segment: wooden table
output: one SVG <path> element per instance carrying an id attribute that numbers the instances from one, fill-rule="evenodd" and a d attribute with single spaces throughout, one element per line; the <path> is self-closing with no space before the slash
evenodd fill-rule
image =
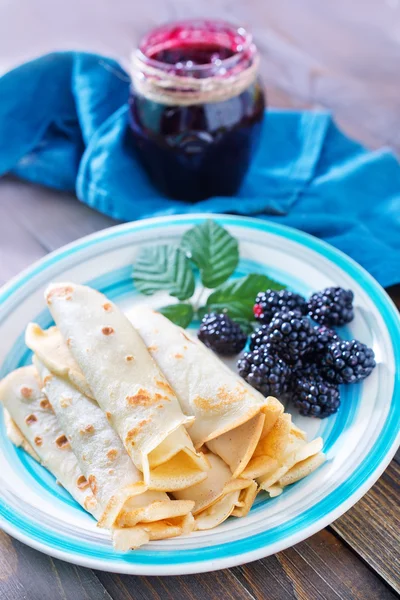
<path id="1" fill-rule="evenodd" d="M 381 600 L 395 598 L 400 591 L 399 560 L 400 537 L 399 501 L 400 459 L 398 455 L 370 491 L 347 513 L 326 529 L 288 550 L 245 566 L 197 576 L 154 578 L 115 575 L 78 567 L 47 557 L 0 532 L 0 600 L 179 600 L 183 599 L 304 600 Z M 268 86 L 270 103 L 276 106 L 303 107 L 323 106 L 331 109 L 346 131 L 373 147 L 387 143 L 400 152 L 400 0 L 322 3 L 315 0 L 284 0 L 278 3 L 267 0 L 240 1 L 214 0 L 202 14 L 226 17 L 227 11 L 235 18 L 250 25 L 263 52 L 263 73 Z M 78 47 L 125 57 L 137 35 L 156 22 L 196 14 L 195 5 L 181 0 L 156 0 L 138 5 L 124 0 L 100 0 L 96 4 L 73 0 L 67 3 L 45 0 L 15 0 L 0 7 L 0 70 L 4 70 L 31 56 L 58 48 Z M 80 204 L 71 196 L 31 186 L 7 178 L 0 181 L 0 284 L 4 282 L 38 258 L 70 241 L 113 224 L 111 220 Z M 400 307 L 400 285 L 389 291 Z"/>

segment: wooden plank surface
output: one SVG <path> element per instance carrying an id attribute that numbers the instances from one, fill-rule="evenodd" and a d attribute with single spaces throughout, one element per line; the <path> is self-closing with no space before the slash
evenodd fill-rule
<path id="1" fill-rule="evenodd" d="M 111 600 L 112 597 L 97 578 L 95 572 L 49 557 L 11 538 L 0 530 L 0 600 Z"/>
<path id="2" fill-rule="evenodd" d="M 377 483 L 353 508 L 332 524 L 332 529 L 371 567 L 389 584 L 400 594 L 400 466 L 394 459 Z"/>
<path id="3" fill-rule="evenodd" d="M 305 541 L 276 555 L 240 567 L 211 573 L 178 577 L 142 577 L 113 574 L 75 566 L 42 554 L 9 537 L 0 532 L 0 600 L 130 600 L 273 600 L 390 600 L 396 598 L 396 594 L 379 578 L 349 549 L 329 531 L 324 530 Z"/>
<path id="4" fill-rule="evenodd" d="M 257 600 L 281 598 L 296 598 L 296 600 L 318 600 L 322 599 L 337 600 L 341 599 L 362 600 L 384 600 L 397 597 L 364 564 L 329 531 L 324 530 L 319 533 L 285 551 L 278 554 L 245 566 L 233 569 L 234 574 L 239 573 L 240 580 L 245 581 L 247 587 L 253 594 Z M 283 593 L 279 594 L 277 585 L 269 597 L 266 591 L 270 591 L 269 582 L 272 578 L 281 586 L 285 585 Z"/>

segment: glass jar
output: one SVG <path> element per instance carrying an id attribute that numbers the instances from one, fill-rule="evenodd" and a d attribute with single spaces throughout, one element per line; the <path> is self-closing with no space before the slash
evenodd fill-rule
<path id="1" fill-rule="evenodd" d="M 131 67 L 132 85 L 130 99 L 130 138 L 137 155 L 155 185 L 164 195 L 187 201 L 196 201 L 213 196 L 228 196 L 236 194 L 248 169 L 259 139 L 265 105 L 263 89 L 257 77 L 259 56 L 250 34 L 243 27 L 238 28 L 223 21 L 189 20 L 166 25 L 151 31 L 142 39 L 138 49 L 132 54 Z"/>

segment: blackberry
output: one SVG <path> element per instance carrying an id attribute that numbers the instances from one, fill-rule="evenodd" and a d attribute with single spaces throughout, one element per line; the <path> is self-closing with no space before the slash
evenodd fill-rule
<path id="1" fill-rule="evenodd" d="M 238 370 L 240 375 L 251 385 L 258 390 L 265 396 L 272 395 L 278 397 L 282 397 L 289 390 L 290 370 L 287 364 L 278 357 L 268 353 L 264 348 L 258 348 L 251 352 L 247 352 L 238 360 Z"/>
<path id="2" fill-rule="evenodd" d="M 340 341 L 340 338 L 334 330 L 322 325 L 318 325 L 313 327 L 316 337 L 315 343 L 310 352 L 309 361 L 319 364 L 326 353 L 330 344 L 335 341 Z"/>
<path id="3" fill-rule="evenodd" d="M 264 292 L 261 292 L 257 295 L 253 309 L 254 314 L 256 319 L 268 325 L 276 312 L 284 311 L 297 310 L 302 314 L 307 314 L 307 302 L 303 296 L 287 290 L 276 291 L 268 289 Z"/>
<path id="4" fill-rule="evenodd" d="M 268 325 L 263 324 L 262 326 L 257 329 L 251 334 L 250 339 L 250 350 L 254 350 L 258 348 L 262 347 L 270 349 L 271 345 L 268 339 L 268 332 L 267 334 Z"/>
<path id="5" fill-rule="evenodd" d="M 350 322 L 354 318 L 353 301 L 354 296 L 352 290 L 345 290 L 339 287 L 329 287 L 322 291 L 313 294 L 310 298 L 308 304 L 308 312 L 312 319 L 321 325 L 332 326 L 340 326 Z"/>
<path id="6" fill-rule="evenodd" d="M 292 400 L 295 406 L 303 416 L 308 416 L 324 418 L 336 413 L 340 405 L 340 394 L 338 385 L 334 383 L 326 381 L 318 372 L 316 365 L 307 369 L 302 372 L 298 372 L 295 380 L 292 385 Z"/>
<path id="7" fill-rule="evenodd" d="M 376 364 L 373 350 L 369 348 L 364 344 L 356 340 L 348 341 L 337 341 L 330 344 L 326 353 L 321 362 L 321 373 L 327 380 L 339 383 L 354 383 L 360 381 L 368 376 L 372 371 Z"/>
<path id="8" fill-rule="evenodd" d="M 312 359 L 312 355 L 307 355 L 298 359 L 292 364 L 291 369 L 292 373 L 291 380 L 291 389 L 292 389 L 297 379 L 306 377 L 314 377 L 320 375 L 318 366 Z"/>
<path id="9" fill-rule="evenodd" d="M 198 338 L 208 347 L 219 354 L 226 355 L 231 355 L 239 353 L 244 347 L 247 340 L 247 336 L 238 324 L 231 319 L 225 314 L 210 313 L 205 315 L 202 321 L 198 334 Z"/>
<path id="10" fill-rule="evenodd" d="M 301 357 L 311 350 L 316 338 L 316 334 L 309 318 L 305 316 L 300 316 L 298 312 L 294 311 L 276 313 L 271 322 L 266 329 L 267 339 L 279 356 L 291 365 Z"/>

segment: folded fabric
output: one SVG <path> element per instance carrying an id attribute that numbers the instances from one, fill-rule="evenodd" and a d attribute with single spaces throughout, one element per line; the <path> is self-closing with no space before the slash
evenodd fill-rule
<path id="1" fill-rule="evenodd" d="M 388 149 L 369 151 L 340 132 L 326 112 L 268 110 L 259 152 L 238 195 L 234 197 L 218 197 L 192 204 L 167 198 L 157 192 L 129 150 L 127 122 L 129 77 L 114 60 L 96 55 L 78 52 L 52 53 L 21 66 L 0 78 L 0 176 L 9 173 L 29 181 L 63 190 L 75 191 L 81 201 L 116 219 L 127 220 L 189 212 L 231 213 L 255 216 L 299 228 L 328 241 L 357 260 L 385 287 L 400 282 L 400 165 Z"/>

